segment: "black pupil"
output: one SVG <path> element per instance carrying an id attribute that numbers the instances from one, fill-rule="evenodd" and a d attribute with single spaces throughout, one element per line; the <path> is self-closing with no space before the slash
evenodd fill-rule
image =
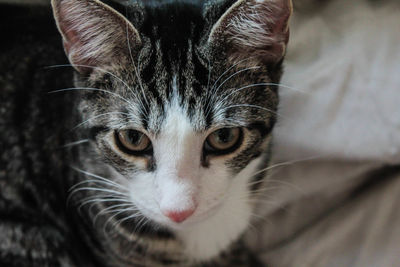
<path id="1" fill-rule="evenodd" d="M 136 146 L 140 145 L 143 135 L 143 134 L 137 131 L 131 130 L 129 131 L 128 132 L 128 141 L 132 144 Z"/>
<path id="2" fill-rule="evenodd" d="M 227 129 L 221 129 L 217 131 L 217 139 L 219 143 L 229 143 L 233 138 L 233 137 L 231 129 Z"/>

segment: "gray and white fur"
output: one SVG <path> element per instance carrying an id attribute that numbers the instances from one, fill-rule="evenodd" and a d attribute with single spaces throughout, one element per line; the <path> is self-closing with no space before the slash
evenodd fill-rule
<path id="1" fill-rule="evenodd" d="M 78 116 L 81 121 L 74 129 L 76 139 L 70 145 L 75 156 L 70 164 L 74 171 L 65 178 L 65 189 L 70 188 L 68 203 L 70 222 L 80 235 L 76 237 L 90 253 L 87 257 L 98 266 L 254 266 L 260 263 L 241 241 L 241 237 L 257 214 L 253 213 L 258 197 L 263 191 L 264 170 L 268 165 L 272 130 L 277 118 L 278 88 L 289 33 L 288 22 L 292 9 L 290 0 L 254 0 L 195 2 L 191 1 L 169 2 L 154 1 L 130 2 L 125 8 L 111 7 L 97 0 L 52 0 L 53 11 L 68 59 L 76 71 L 74 88 L 61 89 L 57 91 L 77 95 L 71 117 Z M 223 153 L 208 148 L 208 138 L 221 129 L 240 133 L 235 146 Z M 149 148 L 138 153 L 126 150 L 120 143 L 119 133 L 139 133 L 150 142 Z"/>

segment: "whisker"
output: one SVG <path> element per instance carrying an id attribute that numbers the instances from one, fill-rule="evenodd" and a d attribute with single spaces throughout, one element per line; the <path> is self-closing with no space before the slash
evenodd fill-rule
<path id="1" fill-rule="evenodd" d="M 135 207 L 132 207 L 132 206 L 128 208 L 116 209 L 113 210 L 108 212 L 109 213 L 115 213 L 116 211 L 116 214 L 112 216 L 114 218 L 120 214 L 121 214 L 128 211 L 135 211 L 136 213 L 137 209 L 133 208 Z M 111 227 L 114 228 L 118 225 L 120 224 L 121 220 L 115 220 Z"/>
<path id="2" fill-rule="evenodd" d="M 268 179 L 267 178 L 266 183 L 273 183 L 282 184 L 280 185 L 288 186 L 294 189 L 300 193 L 305 195 L 307 193 L 304 190 L 297 185 L 294 184 L 286 181 L 272 179 Z"/>
<path id="3" fill-rule="evenodd" d="M 216 86 L 220 79 L 232 69 L 245 61 L 246 61 L 251 59 L 255 57 L 254 56 L 241 60 L 234 64 L 222 73 L 216 80 L 211 88 L 210 88 L 208 84 L 208 91 L 207 100 L 208 98 L 207 106 L 205 112 L 206 115 L 208 115 L 211 109 L 211 99 L 215 94 L 216 90 Z M 211 70 L 210 68 L 209 73 L 210 75 Z"/>
<path id="4" fill-rule="evenodd" d="M 72 166 L 71 168 L 76 171 L 92 177 L 96 178 L 105 182 L 108 182 L 112 184 L 117 187 L 118 187 L 124 191 L 127 191 L 127 189 L 119 184 L 111 180 L 95 174 L 80 169 Z"/>
<path id="5" fill-rule="evenodd" d="M 87 139 L 84 139 L 80 140 L 68 143 L 62 146 L 64 148 L 66 148 L 78 145 L 89 142 L 91 140 Z"/>
<path id="6" fill-rule="evenodd" d="M 120 195 L 124 195 L 124 194 L 117 191 L 103 188 L 93 187 L 80 187 L 76 189 L 74 189 L 71 193 L 71 194 L 74 193 L 81 191 L 86 191 L 84 190 L 93 191 L 97 191 L 101 192 L 114 193 Z"/>
<path id="7" fill-rule="evenodd" d="M 48 92 L 49 94 L 62 92 L 71 91 L 81 91 L 79 90 L 85 91 L 83 90 L 92 91 L 98 91 L 102 92 L 107 93 L 121 99 L 126 102 L 126 103 L 131 104 L 131 102 L 125 98 L 118 94 L 107 90 L 97 88 L 85 87 L 73 87 L 71 88 L 67 88 L 50 91 Z"/>
<path id="8" fill-rule="evenodd" d="M 142 228 L 143 227 L 139 225 L 141 225 L 143 221 L 146 221 L 146 219 L 143 215 L 142 217 L 139 221 L 139 223 L 138 221 L 133 231 L 134 232 L 136 232 Z"/>
<path id="9" fill-rule="evenodd" d="M 134 206 L 133 207 L 132 203 L 122 203 L 124 204 L 119 204 L 111 206 L 101 210 L 97 213 L 93 219 L 93 224 L 95 224 L 98 218 L 101 214 L 106 214 L 118 211 L 121 211 L 119 210 L 115 210 L 115 208 L 124 207 L 128 207 L 130 206 L 133 210 Z"/>
<path id="10" fill-rule="evenodd" d="M 93 196 L 91 197 L 85 198 L 81 201 L 85 201 L 80 205 L 85 205 L 91 203 L 99 203 L 116 202 L 127 203 L 131 204 L 131 203 L 128 199 L 124 198 L 122 198 L 119 196 L 108 195 L 108 197 Z"/>
<path id="11" fill-rule="evenodd" d="M 231 105 L 223 108 L 223 110 L 230 109 L 230 108 L 245 107 L 255 108 L 263 110 L 271 113 L 276 115 L 277 116 L 281 116 L 279 117 L 286 118 L 282 115 L 281 115 L 274 111 L 270 109 L 262 107 L 257 105 L 247 104 L 238 104 L 234 105 Z"/>
<path id="12" fill-rule="evenodd" d="M 131 207 L 132 208 L 118 209 L 117 209 L 107 213 L 117 212 L 118 214 L 122 214 L 128 212 L 134 212 L 133 214 L 125 217 L 119 220 L 112 220 L 114 221 L 111 226 L 111 228 L 116 228 L 120 226 L 123 222 L 128 220 L 131 219 L 136 218 L 141 216 L 137 210 L 135 208 Z"/>
<path id="13" fill-rule="evenodd" d="M 256 66 L 254 67 L 250 67 L 243 69 L 240 70 L 234 73 L 227 78 L 214 90 L 213 94 L 216 94 L 218 91 L 222 86 L 223 85 L 232 78 L 237 75 L 245 71 L 256 69 L 258 69 L 262 67 L 260 66 Z"/>
<path id="14" fill-rule="evenodd" d="M 131 61 L 134 68 L 135 74 L 138 80 L 139 86 L 141 89 L 142 94 L 145 101 L 146 101 L 147 105 L 149 105 L 149 103 L 146 97 L 146 94 L 145 94 L 143 85 L 141 80 L 135 63 L 133 57 L 130 43 L 129 39 L 129 35 L 128 28 L 129 26 L 127 21 L 126 26 L 126 35 L 128 48 Z M 144 106 L 140 98 L 138 97 L 141 106 L 144 107 Z M 146 110 L 145 108 L 144 110 Z"/>
<path id="15" fill-rule="evenodd" d="M 101 71 L 110 75 L 119 81 L 131 92 L 134 97 L 140 102 L 141 106 L 143 106 L 143 104 L 141 100 L 133 90 L 126 82 L 116 75 L 106 70 L 99 67 L 93 66 L 76 64 L 75 66 L 82 67 L 90 68 L 95 69 Z M 65 67 L 73 67 L 73 65 L 71 64 L 64 64 L 60 65 L 54 65 L 46 67 L 46 68 Z M 131 102 L 127 101 L 125 102 L 129 103 Z M 120 95 L 123 100 L 124 98 Z M 56 92 L 55 90 L 54 92 Z"/>
<path id="16" fill-rule="evenodd" d="M 279 86 L 280 87 L 290 89 L 297 92 L 304 94 L 311 94 L 308 92 L 306 92 L 300 89 L 294 87 L 279 83 L 268 83 L 267 85 Z"/>
<path id="17" fill-rule="evenodd" d="M 314 156 L 301 159 L 297 160 L 288 161 L 274 164 L 258 171 L 252 174 L 252 176 L 253 176 L 266 171 L 277 167 L 286 166 L 292 165 L 297 163 L 307 161 L 321 158 L 325 156 L 326 155 L 316 155 L 318 156 Z"/>
<path id="18" fill-rule="evenodd" d="M 259 194 L 258 196 L 254 197 L 251 195 L 246 199 L 244 200 L 248 203 L 250 203 L 254 205 L 261 204 L 259 203 L 276 206 L 281 206 L 282 204 L 279 200 L 275 199 L 272 198 L 272 196 L 263 194 Z"/>
<path id="19" fill-rule="evenodd" d="M 114 218 L 120 214 L 125 212 L 129 210 L 122 210 L 113 215 L 108 218 L 104 225 L 103 230 L 103 232 L 106 236 L 106 230 L 107 226 L 110 222 L 114 220 Z M 134 213 L 133 215 L 127 216 L 130 218 L 128 219 L 133 218 L 140 216 L 138 214 L 138 213 Z M 119 224 L 117 220 L 117 224 L 113 224 L 112 227 L 113 228 L 117 226 Z"/>
<path id="20" fill-rule="evenodd" d="M 263 179 L 255 181 L 249 182 L 248 181 L 247 185 L 250 186 L 256 185 L 262 183 L 260 184 L 264 183 L 266 178 L 263 178 Z M 258 173 L 254 173 L 254 174 L 249 177 L 252 177 L 254 176 Z"/>
<path id="21" fill-rule="evenodd" d="M 273 191 L 280 188 L 281 187 L 275 186 L 271 187 L 263 187 L 256 190 L 251 190 L 251 194 L 254 195 L 261 194 L 259 193 L 264 193 L 269 191 Z"/>
<path id="22" fill-rule="evenodd" d="M 72 196 L 81 191 L 94 191 L 98 192 L 113 193 L 117 195 L 124 196 L 126 195 L 122 193 L 114 190 L 107 189 L 95 187 L 79 187 L 75 189 L 69 194 L 69 195 L 67 199 L 67 206 Z"/>
<path id="23" fill-rule="evenodd" d="M 279 201 L 270 199 L 264 199 L 260 198 L 258 199 L 251 199 L 247 200 L 247 203 L 249 203 L 253 205 L 262 204 L 272 205 L 274 206 L 279 205 L 277 206 L 282 205 L 280 204 L 278 205 Z"/>
<path id="24" fill-rule="evenodd" d="M 301 188 L 295 184 L 285 181 L 282 180 L 272 179 L 269 177 L 265 177 L 267 178 L 258 181 L 252 182 L 247 183 L 248 186 L 252 186 L 261 183 L 263 183 L 263 187 L 257 190 L 261 190 L 266 189 L 269 191 L 270 191 L 283 188 L 281 187 L 283 186 L 270 186 L 269 183 L 274 183 L 279 184 L 284 186 L 288 186 L 295 189 L 297 191 L 302 194 L 305 194 L 305 191 Z M 257 174 L 253 174 L 253 176 L 255 175 Z"/>
<path id="25" fill-rule="evenodd" d="M 125 211 L 120 211 L 116 213 L 108 218 L 104 224 L 103 229 L 103 234 L 106 235 L 108 234 L 106 234 L 106 230 L 108 223 L 109 223 L 113 220 L 114 220 L 115 217 L 124 212 Z"/>
<path id="26" fill-rule="evenodd" d="M 237 89 L 230 93 L 221 100 L 221 102 L 225 102 L 225 100 L 229 98 L 231 95 L 236 93 L 242 90 L 249 88 L 260 86 L 266 86 L 269 84 L 267 83 L 256 83 L 258 84 L 253 84 L 247 85 Z"/>
<path id="27" fill-rule="evenodd" d="M 108 202 L 114 202 L 112 201 L 118 202 L 131 203 L 131 201 L 129 201 L 129 196 L 124 194 L 125 195 L 117 195 L 114 193 L 111 193 L 107 194 L 94 194 L 85 198 L 82 199 L 81 202 L 87 202 L 89 203 L 93 201 L 91 200 L 97 200 L 95 201 L 101 203 Z"/>
<path id="28" fill-rule="evenodd" d="M 268 223 L 268 225 L 273 225 L 273 223 L 265 217 L 263 216 L 257 215 L 259 214 L 252 213 L 251 216 L 254 217 L 257 222 Z M 258 232 L 259 229 L 255 227 L 254 228 L 253 230 L 257 232 Z"/>
<path id="29" fill-rule="evenodd" d="M 139 227 L 138 231 L 139 233 L 148 222 L 148 220 L 144 217 L 138 222 L 140 223 L 138 223 L 140 227 Z"/>
<path id="30" fill-rule="evenodd" d="M 234 64 L 221 74 L 214 83 L 212 87 L 213 88 L 217 87 L 216 86 L 216 85 L 221 78 L 227 73 L 235 67 L 244 62 L 245 61 L 249 60 L 254 58 L 256 56 L 254 56 L 241 60 Z"/>
<path id="31" fill-rule="evenodd" d="M 73 186 L 69 189 L 70 191 L 76 188 L 81 185 L 86 183 L 91 184 L 89 183 L 100 184 L 107 185 L 118 189 L 127 190 L 121 186 L 109 182 L 98 180 L 86 180 L 81 182 L 80 182 Z"/>
<path id="32" fill-rule="evenodd" d="M 225 102 L 230 96 L 236 93 L 245 89 L 246 89 L 259 86 L 270 86 L 270 85 L 283 87 L 292 89 L 303 93 L 306 93 L 297 89 L 286 86 L 281 84 L 273 83 L 255 83 L 257 84 L 252 84 L 244 86 L 240 88 L 236 89 L 230 93 L 221 100 L 221 102 Z"/>
<path id="33" fill-rule="evenodd" d="M 95 66 L 86 65 L 74 64 L 76 65 L 75 66 L 80 67 L 90 68 L 95 69 L 108 74 L 110 75 L 119 81 L 124 85 L 130 90 L 132 90 L 128 84 L 119 77 L 113 73 L 106 70 L 102 68 Z M 46 68 L 50 68 L 67 67 L 73 67 L 74 65 L 70 64 L 61 64 L 59 65 L 53 65 L 45 67 Z M 135 95 L 133 91 L 131 92 Z"/>
<path id="34" fill-rule="evenodd" d="M 118 202 L 126 204 L 127 203 L 132 204 L 127 198 L 119 196 L 116 196 L 113 194 L 109 195 L 97 195 L 85 198 L 81 201 L 85 201 L 89 202 L 84 204 L 90 204 L 89 208 L 89 212 L 91 215 L 93 207 L 96 205 L 104 207 L 100 204 L 111 202 Z M 80 205 L 78 209 L 80 212 L 80 210 L 83 206 L 84 205 Z"/>
<path id="35" fill-rule="evenodd" d="M 210 57 L 206 58 L 208 59 L 208 78 L 207 85 L 207 89 L 208 91 L 210 87 L 211 71 L 211 66 Z"/>
<path id="36" fill-rule="evenodd" d="M 251 221 L 249 221 L 248 224 L 250 230 L 253 231 L 257 231 L 258 230 L 256 226 L 254 224 L 253 225 Z"/>
<path id="37" fill-rule="evenodd" d="M 116 194 L 96 194 L 98 195 L 93 195 L 86 197 L 81 200 L 81 202 L 89 200 L 94 200 L 94 199 L 98 200 L 99 203 L 106 202 L 118 201 L 119 202 L 131 202 L 126 199 L 126 198 L 119 196 L 114 195 Z"/>
<path id="38" fill-rule="evenodd" d="M 256 192 L 252 191 L 249 191 L 245 193 L 242 195 L 236 196 L 240 199 L 248 201 L 255 200 L 262 198 L 269 197 L 270 195 L 264 193 L 271 192 L 275 192 L 275 190 L 280 188 L 282 187 L 275 186 L 274 187 L 270 187 L 262 188 L 267 190 L 260 190 Z"/>
<path id="39" fill-rule="evenodd" d="M 266 218 L 262 216 L 255 213 L 251 213 L 251 216 L 264 221 L 265 219 Z"/>
<path id="40" fill-rule="evenodd" d="M 114 227 L 116 227 L 116 226 L 121 224 L 126 221 L 130 219 L 136 218 L 142 216 L 140 213 L 140 212 L 138 209 L 134 211 L 138 211 L 137 212 L 122 219 L 113 224 Z"/>
<path id="41" fill-rule="evenodd" d="M 129 116 L 130 116 L 130 114 L 123 112 L 106 112 L 108 113 L 104 113 L 91 117 L 88 119 L 80 123 L 72 128 L 71 131 L 72 131 L 91 121 L 92 120 L 96 119 L 97 118 L 109 115 L 116 114 L 123 114 Z"/>
<path id="42" fill-rule="evenodd" d="M 78 208 L 79 210 L 84 206 L 91 203 L 100 203 L 111 202 L 115 202 L 130 203 L 129 201 L 124 198 L 116 198 L 118 197 L 113 198 L 109 198 L 105 199 L 96 197 L 97 198 L 93 198 L 86 200 L 82 203 L 80 205 Z M 126 205 L 130 205 L 132 204 L 128 204 Z"/>

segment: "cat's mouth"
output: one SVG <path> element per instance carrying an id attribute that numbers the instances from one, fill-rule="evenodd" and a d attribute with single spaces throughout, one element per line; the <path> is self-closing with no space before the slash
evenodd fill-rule
<path id="1" fill-rule="evenodd" d="M 217 214 L 220 209 L 223 205 L 223 201 L 219 201 L 206 208 L 204 207 L 200 207 L 194 211 L 194 212 L 190 217 L 183 221 L 179 222 L 175 222 L 163 214 L 160 209 L 159 213 L 158 213 L 149 209 L 144 205 L 139 204 L 141 203 L 134 203 L 137 207 L 146 218 L 161 226 L 170 228 L 170 229 L 179 231 L 180 230 L 187 229 L 193 226 L 201 223 L 207 220 Z"/>
<path id="2" fill-rule="evenodd" d="M 188 221 L 188 223 L 199 223 L 211 217 L 216 214 L 221 207 L 222 206 L 222 202 L 217 202 L 206 210 L 193 214 L 194 216 L 193 218 L 189 218 Z"/>
<path id="3" fill-rule="evenodd" d="M 222 205 L 222 202 L 216 202 L 215 204 L 208 208 L 203 210 L 197 210 L 191 217 L 184 221 L 180 223 L 174 223 L 175 226 L 182 226 L 186 227 L 191 225 L 194 224 L 200 223 L 208 219 L 213 216 L 218 212 Z"/>

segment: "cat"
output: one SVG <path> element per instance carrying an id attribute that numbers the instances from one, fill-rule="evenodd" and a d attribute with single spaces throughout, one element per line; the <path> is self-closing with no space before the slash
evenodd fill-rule
<path id="1" fill-rule="evenodd" d="M 33 228 L 27 223 L 28 230 L 22 231 L 13 224 L 8 226 L 2 221 L 4 240 L 15 240 L 10 244 L 23 244 L 26 236 L 31 242 L 17 258 L 7 242 L 0 262 L 9 266 L 225 266 L 264 266 L 244 244 L 242 237 L 254 218 L 253 210 L 263 189 L 263 182 L 270 157 L 271 133 L 277 117 L 278 86 L 282 71 L 282 65 L 289 36 L 288 21 L 292 11 L 291 0 L 197 1 L 153 1 L 129 2 L 125 6 L 93 0 L 51 0 L 54 16 L 68 60 L 74 69 L 74 85 L 52 91 L 49 97 L 59 95 L 60 102 L 49 102 L 39 117 L 54 118 L 51 124 L 38 123 L 35 127 L 52 127 L 53 135 L 27 142 L 44 145 L 34 147 L 38 153 L 48 151 L 46 144 L 59 145 L 68 139 L 67 149 L 42 156 L 41 171 L 24 177 L 34 195 L 26 199 L 14 213 L 27 210 L 26 203 L 35 198 L 35 209 L 39 207 L 51 230 L 41 231 L 39 219 Z M 7 165 L 1 195 L 1 210 L 12 210 L 5 207 L 7 195 L 17 194 L 12 176 L 17 175 L 11 159 Z M 68 79 L 66 72 L 60 71 L 66 64 L 51 67 L 61 76 L 54 85 Z M 7 148 L 4 158 L 13 151 Z M 67 211 L 61 206 L 67 201 Z M 23 188 L 24 180 L 17 185 Z M 48 171 L 42 170 L 50 164 Z M 43 172 L 48 175 L 38 177 Z"/>

